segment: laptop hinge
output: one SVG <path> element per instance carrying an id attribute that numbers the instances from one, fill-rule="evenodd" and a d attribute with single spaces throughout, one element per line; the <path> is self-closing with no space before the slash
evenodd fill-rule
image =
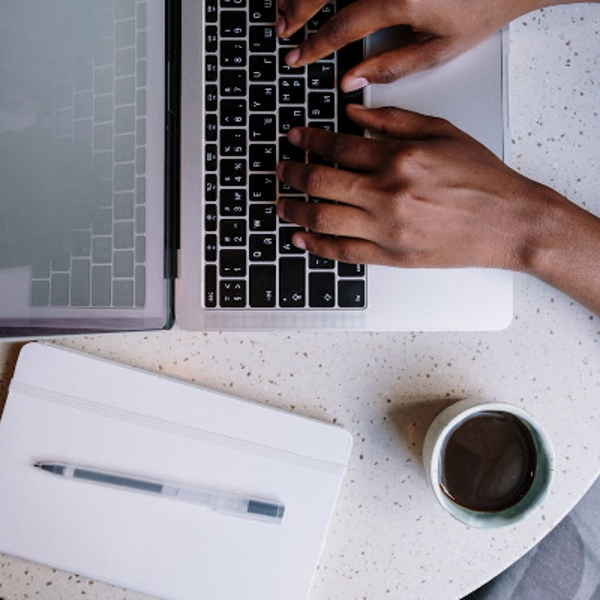
<path id="1" fill-rule="evenodd" d="M 165 257 L 165 278 L 172 280 L 177 277 L 178 270 L 177 263 L 178 250 L 180 246 L 180 187 L 179 182 L 180 160 L 180 82 L 181 30 L 181 5 L 180 0 L 166 0 L 166 64 L 165 83 L 166 110 L 165 121 L 166 125 L 165 138 Z"/>

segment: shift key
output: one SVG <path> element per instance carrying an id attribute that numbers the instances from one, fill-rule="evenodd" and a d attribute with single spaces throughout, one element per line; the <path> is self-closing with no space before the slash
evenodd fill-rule
<path id="1" fill-rule="evenodd" d="M 254 308 L 267 308 L 275 306 L 276 274 L 276 267 L 273 265 L 252 265 L 250 268 L 250 306 Z"/>
<path id="2" fill-rule="evenodd" d="M 303 257 L 287 257 L 279 259 L 279 303 L 281 307 L 292 308 L 299 308 L 305 306 L 306 287 L 306 259 Z"/>

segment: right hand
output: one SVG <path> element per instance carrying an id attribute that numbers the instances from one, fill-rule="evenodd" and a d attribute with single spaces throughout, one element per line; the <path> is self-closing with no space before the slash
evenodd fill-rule
<path id="1" fill-rule="evenodd" d="M 410 39 L 407 43 L 396 49 L 369 58 L 350 69 L 340 84 L 345 92 L 353 91 L 371 83 L 388 83 L 415 72 L 447 62 L 481 42 L 515 18 L 540 6 L 540 0 L 355 0 L 326 21 L 320 29 L 306 41 L 287 55 L 286 61 L 290 66 L 299 67 L 321 59 L 349 43 L 360 39 L 381 29 L 396 25 L 410 26 Z M 301 27 L 326 4 L 328 0 L 279 0 L 279 8 L 282 14 L 276 26 L 277 35 L 287 38 Z"/>

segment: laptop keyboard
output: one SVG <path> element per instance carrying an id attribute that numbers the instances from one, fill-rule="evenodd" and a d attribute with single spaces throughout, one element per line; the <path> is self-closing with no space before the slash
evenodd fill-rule
<path id="1" fill-rule="evenodd" d="M 97 13 L 93 55 L 83 56 L 66 53 L 56 54 L 54 134 L 57 151 L 64 150 L 65 159 L 74 162 L 63 167 L 90 169 L 93 180 L 93 194 L 75 198 L 69 209 L 70 231 L 62 254 L 32 267 L 30 302 L 35 307 L 53 306 L 96 307 L 101 308 L 144 307 L 146 303 L 146 223 L 145 196 L 146 92 L 147 8 L 145 0 L 100 0 L 95 6 Z M 76 64 L 76 69 L 59 69 L 64 64 Z"/>
<path id="2" fill-rule="evenodd" d="M 311 156 L 288 142 L 286 134 L 292 127 L 307 125 L 337 132 L 345 119 L 336 87 L 339 76 L 339 62 L 334 54 L 308 67 L 291 69 L 283 58 L 335 12 L 335 4 L 328 3 L 298 32 L 289 39 L 281 40 L 275 35 L 274 26 L 277 16 L 276 0 L 207 0 L 205 4 L 205 118 L 204 279 L 204 304 L 205 308 L 258 309 L 274 308 L 361 309 L 366 307 L 366 274 L 364 266 L 339 263 L 312 255 L 293 246 L 290 239 L 299 228 L 280 220 L 275 213 L 275 200 L 282 196 L 317 203 L 325 200 L 308 196 L 277 180 L 275 171 L 278 161 L 289 160 L 327 163 L 319 157 Z"/>

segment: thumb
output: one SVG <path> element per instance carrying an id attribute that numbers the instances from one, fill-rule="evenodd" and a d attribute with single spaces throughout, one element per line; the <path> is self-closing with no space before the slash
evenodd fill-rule
<path id="1" fill-rule="evenodd" d="M 341 86 L 344 92 L 348 93 L 361 88 L 368 84 L 379 83 L 390 83 L 414 73 L 432 68 L 451 59 L 450 42 L 443 38 L 434 38 L 426 41 L 414 41 L 398 49 L 385 52 L 369 58 L 360 63 L 348 71 L 341 82 Z"/>

